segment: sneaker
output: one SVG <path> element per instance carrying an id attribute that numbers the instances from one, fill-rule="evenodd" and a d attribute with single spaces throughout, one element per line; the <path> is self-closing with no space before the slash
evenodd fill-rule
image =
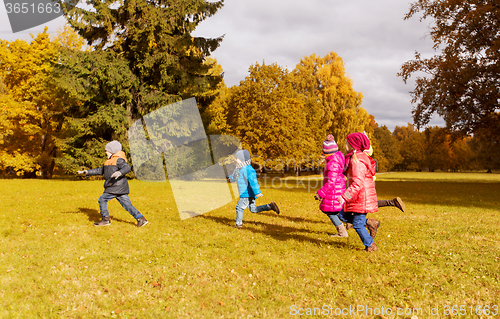
<path id="1" fill-rule="evenodd" d="M 146 217 L 141 217 L 137 219 L 137 227 L 141 227 L 149 223 L 148 222 L 145 218 Z"/>
<path id="2" fill-rule="evenodd" d="M 405 204 L 404 203 L 400 197 L 396 197 L 398 198 L 393 199 L 394 205 L 396 207 L 399 209 L 403 212 L 407 211 L 406 210 Z"/>
<path id="3" fill-rule="evenodd" d="M 94 226 L 106 226 L 110 225 L 110 217 L 102 217 L 102 220 L 98 222 L 94 223 Z"/>
<path id="4" fill-rule="evenodd" d="M 368 252 L 374 252 L 378 250 L 378 249 L 375 243 L 372 243 L 372 245 L 368 247 L 365 247 L 365 250 Z"/>
<path id="5" fill-rule="evenodd" d="M 272 202 L 269 204 L 272 210 L 275 211 L 279 216 L 280 212 L 279 208 L 275 202 Z"/>
<path id="6" fill-rule="evenodd" d="M 366 224 L 367 227 L 370 235 L 373 239 L 375 238 L 376 234 L 381 222 L 379 220 L 371 219 L 367 219 Z"/>
<path id="7" fill-rule="evenodd" d="M 236 224 L 236 225 L 232 227 L 234 228 L 241 229 L 242 228 L 242 224 Z"/>

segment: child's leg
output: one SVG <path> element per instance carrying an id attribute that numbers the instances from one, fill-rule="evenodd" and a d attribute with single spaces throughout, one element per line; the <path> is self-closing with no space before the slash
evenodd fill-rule
<path id="1" fill-rule="evenodd" d="M 342 223 L 338 216 L 339 213 L 337 212 L 325 212 L 325 213 L 329 218 L 331 220 L 335 227 L 342 225 Z"/>
<path id="2" fill-rule="evenodd" d="M 103 218 L 109 218 L 109 213 L 107 205 L 107 202 L 115 198 L 116 196 L 117 195 L 107 193 L 103 193 L 99 198 L 98 200 L 100 211 L 101 214 Z"/>
<path id="3" fill-rule="evenodd" d="M 391 206 L 397 207 L 399 209 L 403 212 L 407 211 L 404 203 L 400 197 L 396 197 L 396 198 L 389 200 L 378 200 L 378 207 L 382 207 Z"/>
<path id="4" fill-rule="evenodd" d="M 236 206 L 236 225 L 242 225 L 243 215 L 243 211 L 248 207 L 249 203 L 249 198 L 243 198 L 241 196 Z"/>
<path id="5" fill-rule="evenodd" d="M 269 204 L 257 206 L 255 203 L 255 199 L 253 198 L 249 198 L 249 208 L 250 212 L 254 213 L 258 213 L 264 211 L 268 211 L 272 210 L 271 205 Z"/>
<path id="6" fill-rule="evenodd" d="M 143 216 L 132 204 L 128 195 L 126 194 L 122 195 L 115 196 L 124 209 L 128 211 L 135 219 L 138 219 Z"/>
<path id="7" fill-rule="evenodd" d="M 325 212 L 325 213 L 330 219 L 336 228 L 338 232 L 337 234 L 330 236 L 337 237 L 348 237 L 347 231 L 346 230 L 343 224 L 339 218 L 338 216 L 339 212 Z"/>
<path id="8" fill-rule="evenodd" d="M 340 221 L 341 220 L 343 222 L 352 224 L 353 214 L 349 212 L 344 212 L 346 211 L 342 210 L 337 215 Z"/>
<path id="9" fill-rule="evenodd" d="M 373 244 L 373 240 L 372 238 L 368 232 L 365 227 L 366 223 L 366 214 L 362 214 L 354 213 L 352 223 L 354 228 L 358 234 L 362 242 L 365 247 L 369 247 Z"/>

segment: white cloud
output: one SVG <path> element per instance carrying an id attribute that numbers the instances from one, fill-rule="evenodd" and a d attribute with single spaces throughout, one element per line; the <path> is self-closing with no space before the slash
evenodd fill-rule
<path id="1" fill-rule="evenodd" d="M 403 19 L 409 8 L 409 2 L 398 0 L 354 0 L 348 1 L 324 0 L 226 0 L 223 8 L 213 16 L 200 24 L 194 35 L 206 37 L 217 37 L 225 35 L 221 45 L 213 54 L 225 71 L 225 81 L 228 86 L 236 85 L 248 75 L 248 69 L 250 65 L 264 61 L 268 64 L 275 63 L 292 70 L 302 57 L 315 53 L 322 56 L 332 51 L 341 56 L 346 66 L 346 72 L 353 81 L 354 90 L 362 92 L 364 96 L 363 105 L 380 125 L 387 125 L 389 129 L 412 122 L 411 113 L 412 107 L 409 93 L 413 88 L 412 84 L 405 85 L 396 75 L 403 63 L 413 58 L 414 52 L 419 50 L 425 57 L 433 54 L 431 41 L 427 24 L 414 18 L 405 22 Z M 42 26 L 15 34 L 11 33 L 4 7 L 0 11 L 0 37 L 5 40 L 22 39 L 30 39 L 29 33 L 35 34 L 44 30 Z M 58 26 L 65 24 L 62 17 L 48 23 L 51 32 L 55 32 Z"/>

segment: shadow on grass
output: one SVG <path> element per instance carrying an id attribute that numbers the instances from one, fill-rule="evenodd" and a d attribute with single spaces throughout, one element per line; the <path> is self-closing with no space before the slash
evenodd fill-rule
<path id="1" fill-rule="evenodd" d="M 312 220 L 302 217 L 296 217 L 279 215 L 279 218 L 288 220 L 292 222 L 299 223 L 304 223 L 321 224 L 328 223 L 328 220 L 323 221 L 317 220 Z M 329 218 L 326 216 L 325 214 L 325 218 Z M 271 215 L 270 213 L 269 215 Z"/>
<path id="2" fill-rule="evenodd" d="M 83 214 L 87 215 L 89 221 L 92 222 L 96 222 L 100 221 L 102 217 L 98 210 L 94 209 L 84 208 L 80 207 L 77 211 L 63 212 L 61 213 L 68 214 Z M 136 225 L 134 222 L 128 221 L 118 218 L 112 217 L 114 216 L 110 214 L 111 220 L 113 222 L 118 222 L 131 224 L 135 226 Z"/>
<path id="3" fill-rule="evenodd" d="M 500 183 L 484 183 L 464 182 L 442 181 L 429 180 L 427 181 L 376 181 L 376 188 L 379 199 L 390 199 L 398 196 L 402 198 L 406 204 L 414 204 L 448 206 L 473 207 L 491 209 L 497 209 L 500 205 Z M 308 184 L 304 182 L 307 187 L 290 188 L 292 187 L 268 188 L 291 193 L 309 193 L 313 194 L 318 188 L 314 182 Z"/>
<path id="4" fill-rule="evenodd" d="M 500 183 L 471 183 L 439 182 L 430 181 L 422 182 L 394 182 L 376 181 L 376 187 L 378 195 L 385 194 L 381 196 L 389 198 L 393 196 L 399 196 L 405 201 L 408 208 L 408 203 L 427 205 L 469 207 L 492 209 L 498 209 L 500 202 Z"/>
<path id="5" fill-rule="evenodd" d="M 329 237 L 329 233 L 308 230 L 294 227 L 284 226 L 259 221 L 245 220 L 242 228 L 237 231 L 248 231 L 255 233 L 263 234 L 276 240 L 283 241 L 293 240 L 299 242 L 309 242 L 318 245 L 323 245 L 327 244 L 336 247 L 346 247 L 347 243 L 344 241 L 337 241 L 334 239 Z M 231 228 L 234 223 L 234 219 L 223 217 L 200 215 L 199 218 L 207 219 L 226 226 Z M 319 239 L 309 236 L 296 233 L 305 233 L 316 236 L 324 236 L 326 239 Z M 332 224 L 333 234 L 335 231 Z"/>

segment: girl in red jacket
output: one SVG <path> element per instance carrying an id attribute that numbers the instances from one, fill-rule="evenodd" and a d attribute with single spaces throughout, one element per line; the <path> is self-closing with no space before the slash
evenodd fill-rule
<path id="1" fill-rule="evenodd" d="M 345 158 L 342 152 L 340 152 L 336 143 L 332 135 L 328 135 L 323 144 L 323 156 L 325 156 L 325 164 L 323 185 L 321 189 L 317 191 L 315 198 L 320 201 L 321 199 L 320 210 L 328 216 L 338 231 L 338 234 L 331 236 L 338 237 L 348 237 L 346 229 L 340 220 L 337 215 L 343 208 L 337 200 L 337 198 L 343 194 L 345 190 L 345 180 L 343 172 L 345 164 Z"/>
<path id="2" fill-rule="evenodd" d="M 347 141 L 345 146 L 347 151 L 346 160 L 347 189 L 338 199 L 339 204 L 344 204 L 343 210 L 339 214 L 339 219 L 345 222 L 352 224 L 368 252 L 376 251 L 377 249 L 373 239 L 380 224 L 380 221 L 373 219 L 366 219 L 366 213 L 378 212 L 377 196 L 373 177 L 376 172 L 376 162 L 363 151 L 370 149 L 370 143 L 366 135 L 359 133 L 353 133 L 347 136 Z M 370 233 L 366 230 L 365 225 L 370 231 Z"/>

